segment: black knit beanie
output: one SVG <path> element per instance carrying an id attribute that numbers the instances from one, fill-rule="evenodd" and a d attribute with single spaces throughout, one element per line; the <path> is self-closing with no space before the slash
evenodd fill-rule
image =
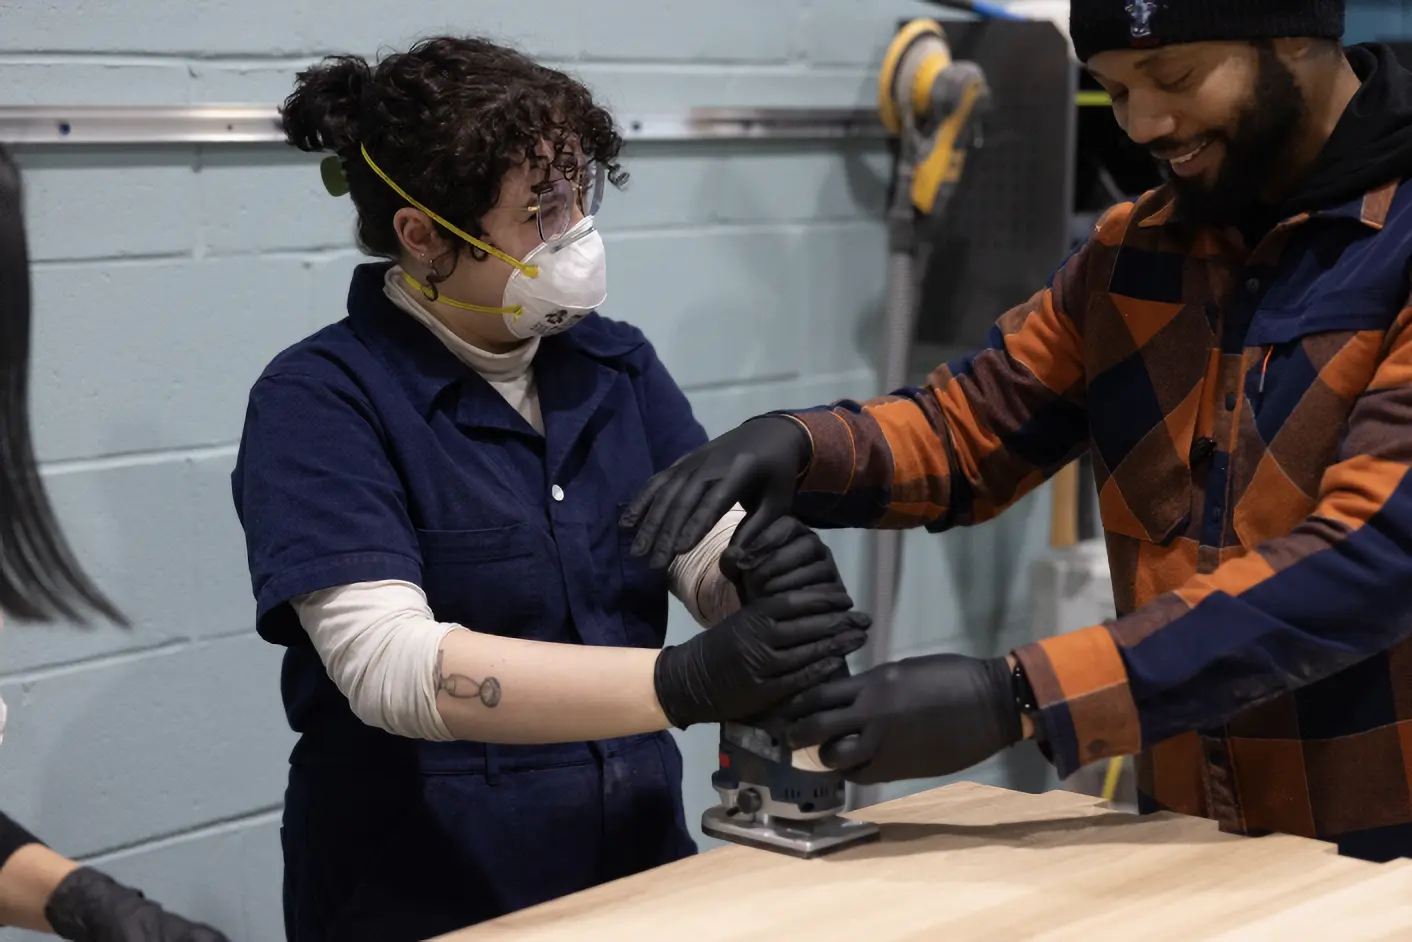
<path id="1" fill-rule="evenodd" d="M 1345 0 L 1071 0 L 1070 32 L 1077 56 L 1083 62 L 1096 53 L 1118 49 L 1135 49 L 1174 44 L 1207 41 L 1243 41 L 1289 37 L 1342 39 L 1345 20 Z"/>

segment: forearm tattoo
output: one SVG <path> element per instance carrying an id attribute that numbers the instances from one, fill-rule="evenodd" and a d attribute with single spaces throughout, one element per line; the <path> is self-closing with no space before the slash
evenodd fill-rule
<path id="1" fill-rule="evenodd" d="M 487 708 L 494 708 L 500 702 L 501 690 L 499 681 L 491 676 L 479 682 L 463 674 L 447 673 L 443 670 L 443 651 L 438 651 L 435 665 L 436 685 L 436 693 L 446 692 L 451 697 L 459 699 L 479 699 Z"/>

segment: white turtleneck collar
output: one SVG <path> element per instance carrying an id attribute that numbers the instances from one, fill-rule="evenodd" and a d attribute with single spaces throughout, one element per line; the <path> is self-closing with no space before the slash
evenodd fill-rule
<path id="1" fill-rule="evenodd" d="M 531 338 L 505 353 L 490 352 L 463 340 L 420 304 L 408 288 L 400 266 L 394 265 L 385 273 L 384 292 L 391 301 L 426 327 L 460 360 L 484 378 L 539 432 L 544 433 L 532 365 L 540 343 L 540 337 Z"/>

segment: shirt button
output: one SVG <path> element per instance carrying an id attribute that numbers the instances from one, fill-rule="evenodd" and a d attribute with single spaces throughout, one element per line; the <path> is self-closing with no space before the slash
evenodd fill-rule
<path id="1" fill-rule="evenodd" d="M 557 484 L 552 486 L 551 491 L 551 495 L 554 501 L 559 502 L 563 501 L 564 497 L 564 490 Z"/>
<path id="2" fill-rule="evenodd" d="M 1225 399 L 1225 406 L 1228 411 L 1232 411 L 1236 408 L 1237 398 L 1234 393 L 1229 393 Z"/>
<path id="3" fill-rule="evenodd" d="M 1259 278 L 1252 277 L 1246 281 L 1246 289 L 1251 294 L 1255 294 L 1259 292 L 1261 285 Z"/>

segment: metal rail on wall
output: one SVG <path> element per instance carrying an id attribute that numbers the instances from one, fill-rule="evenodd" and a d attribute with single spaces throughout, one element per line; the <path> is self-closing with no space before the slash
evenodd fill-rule
<path id="1" fill-rule="evenodd" d="M 275 105 L 210 105 L 188 106 L 0 106 L 0 144 L 40 146 L 75 145 L 213 145 L 282 143 L 284 139 Z M 655 142 L 721 140 L 794 140 L 875 139 L 886 135 L 875 108 L 724 108 L 708 107 L 682 111 L 626 114 L 619 119 L 623 136 L 628 141 Z M 1106 107 L 1112 104 L 1106 93 L 1080 90 L 1074 98 L 1078 107 Z"/>
<path id="2" fill-rule="evenodd" d="M 12 145 L 44 146 L 95 145 L 219 145 L 284 143 L 284 137 L 275 106 L 219 105 L 179 106 L 45 106 L 0 106 L 0 142 Z M 800 108 L 696 108 L 677 113 L 643 113 L 618 116 L 625 140 L 651 142 L 760 139 L 785 140 L 880 138 L 886 134 L 874 109 Z"/>

